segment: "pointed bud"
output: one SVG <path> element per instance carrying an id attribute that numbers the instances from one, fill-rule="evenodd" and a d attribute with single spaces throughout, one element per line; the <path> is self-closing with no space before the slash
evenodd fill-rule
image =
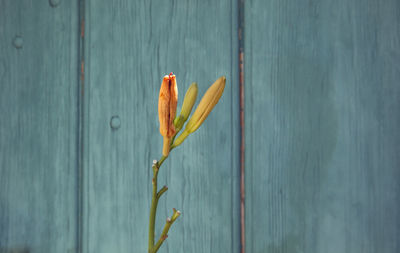
<path id="1" fill-rule="evenodd" d="M 158 109 L 160 125 L 160 133 L 164 138 L 163 155 L 168 157 L 169 151 L 169 146 L 171 139 L 171 137 L 175 135 L 175 128 L 173 122 L 175 117 L 177 104 L 178 95 L 178 91 L 176 81 L 176 77 L 171 72 L 170 75 L 166 75 L 163 79 L 160 90 L 159 96 Z"/>
<path id="2" fill-rule="evenodd" d="M 196 101 L 197 96 L 198 92 L 198 87 L 196 83 L 192 83 L 190 87 L 188 89 L 185 95 L 182 107 L 180 114 L 177 118 L 175 118 L 174 124 L 177 132 L 179 132 L 182 127 L 188 118 Z"/>
<path id="3" fill-rule="evenodd" d="M 208 116 L 221 97 L 225 87 L 226 79 L 224 75 L 214 82 L 209 88 L 204 95 L 192 116 L 189 120 L 183 132 L 174 142 L 173 146 L 175 147 L 181 144 L 187 136 L 197 130 L 204 121 Z"/>

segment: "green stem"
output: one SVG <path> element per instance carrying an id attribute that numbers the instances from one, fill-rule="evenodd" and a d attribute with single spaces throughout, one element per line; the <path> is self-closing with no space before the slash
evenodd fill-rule
<path id="1" fill-rule="evenodd" d="M 157 199 L 159 199 L 163 193 L 165 193 L 168 189 L 168 187 L 167 186 L 163 186 L 163 187 L 157 194 Z"/>
<path id="2" fill-rule="evenodd" d="M 160 160 L 156 163 L 157 168 L 160 168 L 163 163 L 168 156 L 162 156 Z"/>
<path id="3" fill-rule="evenodd" d="M 156 197 L 157 193 L 157 177 L 159 169 L 156 163 L 153 167 L 152 189 L 152 198 L 150 211 L 149 230 L 149 246 L 148 244 L 149 251 L 147 252 L 151 253 L 153 252 L 154 240 L 155 220 L 158 198 Z"/>
<path id="4" fill-rule="evenodd" d="M 167 157 L 162 155 L 161 159 L 152 166 L 153 170 L 152 187 L 152 198 L 150 210 L 149 227 L 149 233 L 148 252 L 150 253 L 157 252 L 154 249 L 155 226 L 156 213 L 159 197 L 168 189 L 165 185 L 157 194 L 157 181 L 159 169 L 160 167 Z"/>
<path id="5" fill-rule="evenodd" d="M 163 186 L 157 193 L 157 180 L 159 169 L 165 160 L 166 160 L 167 156 L 162 156 L 161 159 L 153 164 L 152 193 L 152 198 L 150 210 L 149 231 L 149 236 L 148 253 L 156 253 L 162 244 L 168 236 L 167 234 L 172 224 L 179 216 L 181 212 L 174 210 L 173 208 L 174 212 L 171 219 L 167 219 L 167 222 L 163 230 L 160 238 L 156 244 L 154 244 L 155 232 L 155 228 L 156 212 L 159 198 L 168 190 L 168 186 Z"/>
<path id="6" fill-rule="evenodd" d="M 161 235 L 158 241 L 154 247 L 154 252 L 157 252 L 160 247 L 165 240 L 168 236 L 168 232 L 171 226 L 174 222 L 180 215 L 180 212 L 175 209 L 173 209 L 174 212 L 171 218 L 167 218 L 167 220 Z"/>

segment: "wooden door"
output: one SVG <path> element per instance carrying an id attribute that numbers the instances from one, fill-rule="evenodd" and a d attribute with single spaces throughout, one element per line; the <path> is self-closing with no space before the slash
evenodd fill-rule
<path id="1" fill-rule="evenodd" d="M 174 150 L 159 172 L 159 185 L 166 184 L 170 189 L 160 201 L 156 226 L 156 236 L 160 234 L 166 218 L 171 215 L 173 207 L 181 210 L 183 214 L 171 229 L 167 244 L 162 246 L 164 252 L 238 252 L 239 224 L 237 220 L 239 215 L 238 202 L 238 150 L 239 133 L 238 116 L 237 47 L 237 32 L 234 26 L 236 3 L 227 0 L 215 2 L 199 1 L 119 1 L 98 0 L 85 2 L 85 79 L 84 112 L 85 138 L 83 207 L 83 248 L 85 252 L 147 252 L 147 234 L 151 189 L 151 164 L 153 159 L 159 159 L 161 155 L 162 139 L 159 133 L 157 106 L 158 95 L 162 77 L 172 71 L 176 74 L 181 102 L 189 85 L 196 80 L 201 96 L 220 75 L 226 75 L 228 80 L 225 92 L 220 102 L 203 126 L 181 146 Z"/>
<path id="2" fill-rule="evenodd" d="M 0 127 L 0 252 L 76 252 L 78 240 L 78 185 L 79 175 L 78 158 L 81 151 L 79 147 L 78 92 L 78 23 L 77 1 L 66 1 L 59 3 L 55 1 L 16 1 L 0 0 L 0 110 L 1 114 Z"/>
<path id="3" fill-rule="evenodd" d="M 400 44 L 399 1 L 328 1 L 264 1 L 246 1 L 245 66 L 246 92 L 246 251 L 255 253 L 268 252 L 397 252 L 400 248 L 398 237 L 400 230 L 399 200 L 400 186 L 399 131 L 400 85 L 399 52 Z"/>
<path id="4" fill-rule="evenodd" d="M 400 29 L 398 1 L 356 0 L 347 1 L 227 0 L 214 1 L 60 0 L 0 0 L 0 200 L 0 252 L 62 252 L 103 253 L 146 252 L 151 186 L 151 161 L 160 157 L 162 141 L 158 131 L 157 98 L 162 76 L 173 71 L 177 76 L 180 101 L 191 82 L 198 81 L 200 97 L 218 76 L 227 76 L 227 85 L 221 100 L 202 127 L 181 146 L 172 152 L 159 174 L 159 184 L 170 188 L 160 201 L 156 226 L 157 235 L 174 207 L 184 213 L 173 226 L 160 252 L 240 252 L 255 253 L 284 252 L 346 252 L 353 253 L 376 252 L 399 253 L 400 215 L 400 161 L 399 68 Z M 244 151 L 245 213 L 240 212 L 240 153 Z M 244 88 L 244 120 L 240 121 L 240 87 Z M 239 51 L 244 61 L 244 80 L 240 81 Z M 245 219 L 245 227 L 240 226 L 241 214 Z"/>

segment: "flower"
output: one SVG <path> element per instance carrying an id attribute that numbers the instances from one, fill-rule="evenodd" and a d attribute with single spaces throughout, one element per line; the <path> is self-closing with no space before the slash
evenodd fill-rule
<path id="1" fill-rule="evenodd" d="M 175 127 L 173 123 L 176 113 L 178 94 L 176 79 L 172 72 L 168 75 L 164 76 L 161 86 L 159 96 L 158 109 L 160 125 L 160 133 L 164 138 L 163 143 L 163 150 L 162 152 L 164 156 L 168 156 L 169 154 L 171 138 L 175 135 Z"/>
<path id="2" fill-rule="evenodd" d="M 204 95 L 195 111 L 190 119 L 186 125 L 185 129 L 181 135 L 173 142 L 173 147 L 180 145 L 186 138 L 190 134 L 197 130 L 204 121 L 208 116 L 221 97 L 225 87 L 226 79 L 224 75 L 215 81 L 209 88 Z"/>
<path id="3" fill-rule="evenodd" d="M 175 125 L 176 132 L 179 132 L 184 124 L 188 118 L 191 112 L 196 100 L 198 92 L 198 87 L 196 83 L 192 83 L 190 87 L 188 89 L 185 95 L 181 111 L 179 116 L 175 118 L 174 123 L 174 127 Z"/>

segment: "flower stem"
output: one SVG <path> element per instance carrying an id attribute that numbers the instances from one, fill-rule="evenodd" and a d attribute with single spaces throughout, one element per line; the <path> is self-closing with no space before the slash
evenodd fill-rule
<path id="1" fill-rule="evenodd" d="M 168 190 L 168 189 L 165 185 L 158 193 L 157 190 L 157 181 L 159 169 L 160 167 L 167 157 L 168 156 L 162 156 L 160 160 L 159 161 L 154 163 L 152 167 L 153 171 L 152 186 L 152 198 L 150 210 L 149 227 L 149 236 L 148 249 L 148 253 L 153 253 L 157 252 L 158 248 L 156 250 L 154 246 L 155 228 L 156 211 L 157 209 L 158 201 L 162 194 Z"/>
<path id="2" fill-rule="evenodd" d="M 156 163 L 153 167 L 152 189 L 152 198 L 150 211 L 149 230 L 149 246 L 148 244 L 149 251 L 147 252 L 151 253 L 153 252 L 154 238 L 155 220 L 157 205 L 158 200 L 156 196 L 157 194 L 157 177 L 159 168 L 158 167 Z"/>
<path id="3" fill-rule="evenodd" d="M 154 247 L 154 252 L 157 252 L 160 247 L 165 240 L 168 236 L 168 232 L 171 226 L 174 222 L 180 215 L 180 212 L 175 209 L 173 209 L 173 214 L 171 218 L 167 218 L 166 223 L 163 230 L 161 235 L 158 241 Z"/>

